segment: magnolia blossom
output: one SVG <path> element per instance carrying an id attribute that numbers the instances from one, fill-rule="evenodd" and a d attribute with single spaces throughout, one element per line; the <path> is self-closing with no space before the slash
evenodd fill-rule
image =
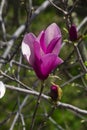
<path id="1" fill-rule="evenodd" d="M 54 23 L 49 26 L 48 27 L 47 29 L 40 32 L 40 33 L 37 37 L 32 33 L 25 34 L 25 35 L 22 42 L 22 52 L 24 56 L 27 60 L 28 62 L 33 68 L 35 72 L 39 79 L 44 80 L 46 79 L 55 67 L 58 67 L 56 66 L 60 64 L 64 61 L 62 59 L 58 57 L 59 51 L 60 53 L 61 43 L 61 32 L 58 26 Z"/>

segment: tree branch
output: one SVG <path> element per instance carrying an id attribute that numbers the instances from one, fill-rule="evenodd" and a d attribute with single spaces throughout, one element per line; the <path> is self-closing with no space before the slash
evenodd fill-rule
<path id="1" fill-rule="evenodd" d="M 60 102 L 58 100 L 57 105 L 58 109 L 60 107 L 71 110 L 71 111 L 81 114 L 87 115 L 87 110 L 84 110 L 69 104 Z M 29 94 L 36 96 L 40 95 L 39 94 L 39 92 L 35 92 L 37 91 L 33 90 L 34 91 L 25 89 L 15 87 L 13 86 L 5 85 L 7 89 L 9 89 L 17 91 L 22 93 Z M 49 101 L 50 101 L 50 98 L 51 97 L 44 95 L 46 94 L 42 94 L 41 97 L 46 100 Z M 51 103 L 52 102 L 50 102 L 50 103 Z"/>

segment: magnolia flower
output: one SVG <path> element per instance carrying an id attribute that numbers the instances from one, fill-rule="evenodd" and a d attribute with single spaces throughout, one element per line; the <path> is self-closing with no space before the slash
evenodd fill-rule
<path id="1" fill-rule="evenodd" d="M 77 34 L 77 30 L 75 25 L 72 25 L 69 30 L 69 37 L 71 41 L 76 41 L 78 37 Z"/>
<path id="2" fill-rule="evenodd" d="M 4 95 L 6 90 L 5 86 L 1 80 L 0 83 L 0 97 L 1 99 Z"/>
<path id="3" fill-rule="evenodd" d="M 59 51 L 60 53 L 61 43 L 61 32 L 58 26 L 54 23 L 49 26 L 48 27 L 47 29 L 40 32 L 40 33 L 37 37 L 32 33 L 25 34 L 25 35 L 22 42 L 22 52 L 24 56 L 27 60 L 28 62 L 33 68 L 35 72 L 39 79 L 44 80 L 46 79 L 55 67 L 58 67 L 56 66 L 60 64 L 64 61 L 62 59 L 58 57 Z"/>

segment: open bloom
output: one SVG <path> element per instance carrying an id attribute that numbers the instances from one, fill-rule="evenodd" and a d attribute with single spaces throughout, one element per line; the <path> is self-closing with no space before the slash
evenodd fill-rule
<path id="1" fill-rule="evenodd" d="M 32 66 L 35 72 L 39 79 L 44 80 L 45 80 L 54 68 L 58 66 L 57 65 L 61 64 L 63 61 L 62 59 L 58 57 L 59 51 L 60 53 L 61 43 L 61 33 L 59 27 L 54 23 L 52 24 L 45 30 L 41 31 L 39 35 L 38 36 L 37 38 L 33 33 L 31 33 L 25 34 L 24 38 L 22 42 L 22 52 L 25 57 L 30 65 Z"/>

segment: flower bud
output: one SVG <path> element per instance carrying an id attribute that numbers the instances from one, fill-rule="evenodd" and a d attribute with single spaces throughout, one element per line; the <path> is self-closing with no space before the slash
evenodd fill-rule
<path id="1" fill-rule="evenodd" d="M 69 39 L 72 41 L 76 41 L 78 39 L 76 26 L 74 25 L 72 25 L 69 30 Z"/>
<path id="2" fill-rule="evenodd" d="M 62 94 L 62 90 L 58 85 L 54 84 L 50 87 L 50 94 L 49 94 L 53 101 L 57 101 L 61 99 Z"/>

